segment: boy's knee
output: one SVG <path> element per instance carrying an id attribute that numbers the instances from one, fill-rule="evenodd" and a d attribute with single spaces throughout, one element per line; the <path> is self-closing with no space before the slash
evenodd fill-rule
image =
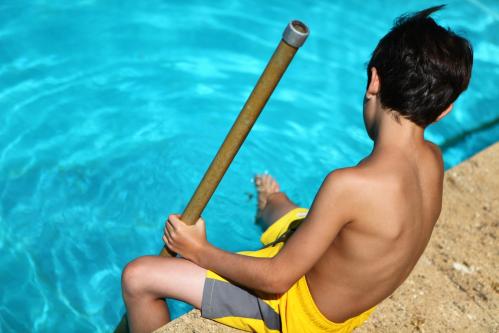
<path id="1" fill-rule="evenodd" d="M 128 263 L 123 270 L 121 279 L 123 295 L 130 297 L 136 296 L 144 292 L 144 276 L 147 271 L 147 257 L 140 257 Z"/>

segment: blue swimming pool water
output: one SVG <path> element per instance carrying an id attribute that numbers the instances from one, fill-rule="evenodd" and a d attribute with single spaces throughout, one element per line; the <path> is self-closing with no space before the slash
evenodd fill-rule
<path id="1" fill-rule="evenodd" d="M 163 220 L 170 212 L 181 212 L 277 44 L 286 22 L 297 17 L 310 25 L 311 36 L 290 67 L 204 213 L 210 242 L 232 251 L 257 248 L 260 229 L 253 224 L 255 201 L 250 179 L 254 173 L 266 170 L 275 175 L 289 195 L 301 205 L 308 206 L 325 174 L 332 169 L 354 164 L 370 151 L 371 144 L 362 126 L 361 103 L 365 81 L 365 61 L 396 15 L 438 3 L 433 1 L 354 1 L 335 3 L 324 1 L 90 1 L 2 1 L 0 5 L 0 253 L 0 332 L 111 331 L 124 311 L 120 290 L 120 272 L 126 263 L 137 256 L 160 252 Z M 447 1 L 449 8 L 435 16 L 471 39 L 475 48 L 475 65 L 471 85 L 448 118 L 430 129 L 427 136 L 442 146 L 447 168 L 499 140 L 499 112 L 496 104 L 499 96 L 499 4 L 494 0 Z M 174 317 L 188 310 L 186 305 L 171 301 Z"/>

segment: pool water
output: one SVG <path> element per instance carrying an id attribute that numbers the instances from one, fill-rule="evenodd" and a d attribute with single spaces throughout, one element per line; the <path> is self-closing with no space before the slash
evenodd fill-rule
<path id="1" fill-rule="evenodd" d="M 137 256 L 160 253 L 163 221 L 170 212 L 181 212 L 270 57 L 287 22 L 297 17 L 309 25 L 312 35 L 298 53 L 204 213 L 209 241 L 229 251 L 257 249 L 260 230 L 253 222 L 256 202 L 250 180 L 254 173 L 269 170 L 297 203 L 308 207 L 324 176 L 332 169 L 352 165 L 370 152 L 372 145 L 363 128 L 361 104 L 366 81 L 365 65 L 379 38 L 385 34 L 398 14 L 437 4 L 433 1 L 354 1 L 335 3 L 324 1 L 105 1 L 37 1 L 5 0 L 0 3 L 0 250 L 0 332 L 111 331 L 125 312 L 120 289 L 120 273 L 125 264 Z M 499 34 L 499 4 L 494 0 L 447 1 L 449 7 L 434 17 L 470 38 L 475 48 L 475 64 L 471 85 L 448 117 L 428 130 L 427 137 L 442 146 L 447 169 L 499 140 Z M 184 303 L 169 301 L 175 318 L 189 309 Z"/>

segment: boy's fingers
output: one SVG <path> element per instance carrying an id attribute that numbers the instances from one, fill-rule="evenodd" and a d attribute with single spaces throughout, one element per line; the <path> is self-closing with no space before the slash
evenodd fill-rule
<path id="1" fill-rule="evenodd" d="M 174 230 L 177 227 L 180 221 L 177 216 L 173 215 L 170 215 L 168 220 L 167 222 L 167 226 L 170 225 Z"/>
<path id="2" fill-rule="evenodd" d="M 166 246 L 171 250 L 173 250 L 173 247 L 171 242 L 165 234 L 163 237 L 163 240 Z"/>
<path id="3" fill-rule="evenodd" d="M 165 231 L 166 231 L 170 234 L 175 232 L 175 229 L 173 225 L 171 224 L 173 223 L 167 223 L 166 228 L 165 226 Z"/>
<path id="4" fill-rule="evenodd" d="M 177 226 L 182 224 L 183 225 L 186 223 L 181 220 L 181 215 L 179 214 L 172 214 L 169 216 L 169 220 L 173 223 L 174 227 L 178 227 Z"/>
<path id="5" fill-rule="evenodd" d="M 172 238 L 170 234 L 168 233 L 167 233 L 163 236 L 163 240 L 164 239 L 167 246 L 168 246 L 172 251 L 174 247 Z"/>
<path id="6" fill-rule="evenodd" d="M 170 226 L 171 222 L 170 218 L 168 218 L 165 223 L 165 228 L 169 227 L 168 226 L 169 224 Z"/>

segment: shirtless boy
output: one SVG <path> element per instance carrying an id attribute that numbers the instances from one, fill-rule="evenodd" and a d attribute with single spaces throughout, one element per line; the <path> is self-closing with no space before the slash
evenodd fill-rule
<path id="1" fill-rule="evenodd" d="M 163 238 L 166 245 L 184 258 L 170 258 L 147 256 L 136 259 L 127 265 L 122 276 L 123 294 L 127 310 L 129 326 L 132 332 L 150 332 L 171 320 L 164 297 L 179 299 L 201 309 L 203 316 L 240 329 L 259 332 L 349 332 L 367 318 L 375 306 L 394 292 L 408 276 L 426 247 L 441 210 L 444 169 L 441 153 L 436 145 L 424 139 L 424 129 L 450 112 L 456 99 L 468 87 L 473 59 L 471 47 L 467 40 L 436 24 L 429 15 L 438 10 L 440 6 L 400 18 L 392 29 L 378 44 L 367 67 L 368 78 L 363 115 L 367 133 L 374 142 L 373 151 L 356 166 L 333 171 L 326 176 L 309 210 L 299 208 L 290 200 L 270 175 L 256 176 L 259 216 L 268 227 L 261 239 L 265 246 L 261 251 L 229 253 L 208 243 L 205 233 L 205 222 L 200 218 L 194 226 L 186 226 L 177 215 L 170 215 L 166 224 Z"/>

